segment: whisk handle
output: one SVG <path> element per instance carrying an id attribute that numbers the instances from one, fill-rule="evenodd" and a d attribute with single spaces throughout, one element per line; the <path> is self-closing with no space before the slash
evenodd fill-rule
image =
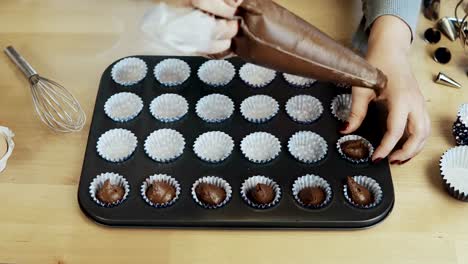
<path id="1" fill-rule="evenodd" d="M 16 65 L 24 74 L 28 79 L 33 76 L 38 74 L 37 73 L 33 67 L 19 54 L 13 46 L 7 46 L 4 51 L 6 54 Z"/>

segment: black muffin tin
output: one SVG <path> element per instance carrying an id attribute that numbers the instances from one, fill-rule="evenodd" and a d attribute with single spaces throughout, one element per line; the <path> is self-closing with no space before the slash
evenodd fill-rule
<path id="1" fill-rule="evenodd" d="M 114 226 L 181 227 L 248 228 L 359 228 L 371 226 L 383 220 L 390 212 L 394 203 L 394 190 L 387 160 L 374 164 L 355 165 L 341 158 L 336 149 L 336 141 L 341 135 L 337 132 L 341 123 L 331 114 L 330 103 L 337 94 L 351 92 L 332 84 L 318 82 L 306 89 L 290 86 L 278 72 L 274 81 L 264 88 L 252 88 L 245 84 L 237 73 L 244 62 L 237 58 L 230 59 L 236 68 L 236 76 L 228 85 L 216 88 L 210 87 L 198 79 L 197 70 L 206 59 L 195 57 L 137 56 L 148 64 L 148 74 L 140 83 L 127 87 L 114 83 L 110 74 L 113 63 L 104 71 L 97 96 L 78 192 L 78 198 L 81 208 L 89 217 L 102 224 Z M 159 163 L 152 160 L 145 154 L 143 145 L 146 138 L 153 131 L 162 128 L 172 128 L 182 133 L 187 143 L 183 155 L 173 162 Z M 90 198 L 88 188 L 94 177 L 105 172 L 114 172 L 123 175 L 130 183 L 130 193 L 124 202 L 113 208 L 101 207 Z M 322 209 L 305 209 L 295 201 L 291 190 L 294 179 L 307 174 L 319 175 L 329 182 L 334 193 L 331 202 Z M 100 135 L 112 128 L 124 128 L 132 131 L 138 138 L 138 145 L 132 156 L 124 162 L 114 163 L 101 159 L 96 150 L 96 143 Z M 171 175 L 178 180 L 181 186 L 180 198 L 173 206 L 160 209 L 149 206 L 141 197 L 140 187 L 144 179 L 151 175 L 160 173 Z M 245 179 L 255 175 L 263 175 L 271 178 L 279 184 L 282 190 L 281 200 L 276 206 L 264 210 L 252 208 L 243 201 L 240 194 L 240 186 Z M 198 159 L 191 148 L 197 135 L 214 130 L 226 132 L 235 140 L 235 147 L 232 154 L 223 163 L 211 164 Z M 192 184 L 199 178 L 210 175 L 219 176 L 229 182 L 233 190 L 232 199 L 224 206 L 217 209 L 204 209 L 193 200 L 191 193 Z M 328 152 L 325 158 L 316 164 L 305 164 L 295 160 L 287 150 L 287 141 L 296 131 L 309 130 L 320 134 L 328 142 Z M 377 180 L 383 191 L 383 201 L 372 209 L 359 209 L 347 202 L 343 194 L 346 176 L 365 175 Z M 239 150 L 242 138 L 255 131 L 269 132 L 280 139 L 282 146 L 281 154 L 274 161 L 264 164 L 255 164 L 248 161 Z M 115 122 L 106 116 L 103 108 L 106 101 L 111 95 L 124 91 L 134 92 L 144 100 L 144 108 L 138 116 L 129 122 L 121 123 Z M 231 118 L 221 123 L 206 123 L 195 114 L 195 103 L 202 97 L 212 93 L 220 93 L 228 96 L 235 102 L 235 112 Z M 243 99 L 254 94 L 268 94 L 280 102 L 280 111 L 272 120 L 262 124 L 254 124 L 247 121 L 240 115 L 239 106 Z M 189 103 L 189 113 L 177 122 L 165 123 L 156 120 L 149 111 L 149 104 L 157 96 L 165 93 L 176 93 L 185 97 Z M 310 124 L 299 124 L 291 120 L 285 111 L 285 103 L 291 97 L 300 94 L 310 94 L 321 100 L 325 111 L 318 120 Z M 166 87 L 157 82 L 153 74 L 153 67 L 165 58 L 180 58 L 191 66 L 191 77 L 182 85 L 175 87 Z M 366 119 L 360 129 L 355 133 L 364 137 L 377 147 L 383 133 L 378 124 L 380 119 L 375 106 L 371 105 Z"/>

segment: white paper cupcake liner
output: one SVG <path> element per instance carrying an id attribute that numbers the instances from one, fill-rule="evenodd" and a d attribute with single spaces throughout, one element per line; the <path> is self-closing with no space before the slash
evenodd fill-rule
<path id="1" fill-rule="evenodd" d="M 345 135 L 337 140 L 336 147 L 341 157 L 353 163 L 357 164 L 364 163 L 368 162 L 373 154 L 374 150 L 374 148 L 370 142 L 366 139 L 360 136 L 356 135 Z M 366 158 L 357 160 L 352 158 L 348 156 L 344 153 L 343 152 L 340 145 L 345 142 L 351 140 L 362 140 L 369 150 L 369 156 Z"/>
<path id="2" fill-rule="evenodd" d="M 347 184 L 346 183 L 343 187 L 343 192 L 346 200 L 351 204 L 356 207 L 365 209 L 372 208 L 378 205 L 382 201 L 383 197 L 383 192 L 378 182 L 371 178 L 366 176 L 358 175 L 360 176 L 353 176 L 354 181 L 368 189 L 369 191 L 373 196 L 374 200 L 374 202 L 368 205 L 363 206 L 355 203 L 352 200 L 349 193 Z"/>
<path id="3" fill-rule="evenodd" d="M 203 120 L 207 122 L 221 122 L 231 117 L 234 111 L 234 102 L 227 96 L 220 94 L 211 94 L 203 97 L 197 102 L 195 111 L 198 116 Z"/>
<path id="4" fill-rule="evenodd" d="M 306 163 L 312 163 L 317 162 L 321 160 L 326 156 L 328 149 L 327 143 L 324 138 L 320 136 L 320 135 L 310 131 L 299 131 L 292 135 L 288 142 L 288 149 L 292 156 L 299 161 Z"/>
<path id="5" fill-rule="evenodd" d="M 217 87 L 218 86 L 222 86 L 226 85 L 234 78 L 236 70 L 233 64 L 228 61 L 224 60 L 210 60 L 205 62 L 199 67 L 198 72 L 198 76 L 201 81 L 208 85 Z"/>
<path id="6" fill-rule="evenodd" d="M 308 78 L 296 75 L 285 73 L 283 73 L 283 76 L 286 81 L 290 84 L 297 87 L 301 88 L 305 88 L 310 87 L 314 82 L 315 84 L 316 80 L 311 78 Z"/>
<path id="7" fill-rule="evenodd" d="M 109 130 L 100 136 L 97 142 L 96 148 L 99 155 L 106 160 L 112 162 L 121 162 L 129 158 L 135 150 L 137 146 L 138 141 L 136 136 L 130 131 L 126 129 L 117 128 Z"/>
<path id="8" fill-rule="evenodd" d="M 207 209 L 214 209 L 219 208 L 227 204 L 230 200 L 232 196 L 232 189 L 229 183 L 225 180 L 221 178 L 214 176 L 206 176 L 201 178 L 194 182 L 194 183 L 191 190 L 192 196 L 195 202 L 201 206 Z M 226 193 L 226 197 L 224 201 L 221 203 L 217 205 L 212 205 L 206 204 L 199 200 L 195 191 L 196 187 L 201 183 L 203 183 L 212 184 L 216 186 L 220 187 L 224 189 Z"/>
<path id="9" fill-rule="evenodd" d="M 112 68 L 111 72 L 111 76 L 114 81 L 120 85 L 129 86 L 133 85 L 139 82 L 144 79 L 147 73 L 147 66 L 145 62 L 141 59 L 133 57 L 128 57 L 130 58 L 125 58 L 116 63 Z"/>
<path id="10" fill-rule="evenodd" d="M 144 148 L 147 155 L 152 159 L 157 162 L 169 162 L 177 158 L 182 155 L 185 147 L 185 140 L 183 136 L 178 131 L 171 129 L 160 129 L 151 133 L 146 139 L 144 144 Z"/>
<path id="11" fill-rule="evenodd" d="M 6 153 L 2 156 L 0 156 L 0 173 L 5 170 L 6 166 L 7 166 L 7 162 L 12 153 L 15 146 L 15 144 L 13 140 L 14 134 L 9 128 L 2 126 L 0 126 L 0 140 L 2 140 L 1 138 L 2 134 L 5 138 L 7 145 L 7 149 Z M 4 154 L 0 153 L 0 155 Z"/>
<path id="12" fill-rule="evenodd" d="M 286 106 L 286 111 L 290 118 L 297 122 L 302 123 L 310 123 L 316 120 L 322 115 L 323 111 L 323 107 L 320 101 L 316 98 L 312 96 L 308 95 L 298 95 L 293 97 L 292 97 L 287 101 Z"/>
<path id="13" fill-rule="evenodd" d="M 240 191 L 241 196 L 246 203 L 250 206 L 254 208 L 261 209 L 265 209 L 270 208 L 276 205 L 280 201 L 281 197 L 281 191 L 280 187 L 276 182 L 269 178 L 261 175 L 256 175 L 258 176 L 253 176 L 247 179 L 242 183 Z M 272 202 L 267 204 L 260 204 L 256 203 L 250 199 L 249 199 L 248 195 L 249 191 L 256 187 L 257 184 L 264 184 L 270 186 L 273 190 L 275 194 L 274 198 Z"/>
<path id="14" fill-rule="evenodd" d="M 323 178 L 316 175 L 311 174 L 307 174 L 296 179 L 293 184 L 292 189 L 292 193 L 297 203 L 304 207 L 309 208 L 316 208 L 314 209 L 322 208 L 329 204 L 332 198 L 332 190 L 330 184 Z M 317 206 L 309 205 L 304 204 L 298 196 L 300 191 L 304 189 L 311 187 L 318 187 L 325 191 L 325 200 L 321 204 Z"/>
<path id="15" fill-rule="evenodd" d="M 163 208 L 168 207 L 174 204 L 178 199 L 180 195 L 181 189 L 180 185 L 177 180 L 170 176 L 165 174 L 155 174 L 145 179 L 142 184 L 140 189 L 142 198 L 151 206 L 152 206 L 156 208 Z M 169 184 L 175 188 L 176 192 L 175 196 L 171 201 L 161 204 L 157 203 L 153 203 L 147 196 L 146 193 L 148 188 L 155 182 L 164 182 Z"/>
<path id="16" fill-rule="evenodd" d="M 137 116 L 141 111 L 143 107 L 143 100 L 137 95 L 133 93 L 126 92 L 122 92 L 113 95 L 107 100 L 104 106 L 104 110 L 107 116 L 113 120 L 117 122 L 126 122 L 131 120 Z"/>
<path id="17" fill-rule="evenodd" d="M 242 102 L 240 107 L 240 111 L 243 117 L 250 122 L 257 123 L 262 123 L 267 121 L 271 119 L 278 113 L 279 109 L 279 104 L 275 99 L 270 96 L 264 95 L 255 95 L 247 98 Z"/>
<path id="18" fill-rule="evenodd" d="M 179 120 L 188 113 L 189 106 L 187 100 L 182 96 L 177 94 L 171 93 L 167 93 L 159 96 L 154 99 L 153 100 L 150 105 L 150 111 L 153 116 L 158 120 L 162 122 L 173 122 Z"/>
<path id="19" fill-rule="evenodd" d="M 279 154 L 281 150 L 281 144 L 278 138 L 268 133 L 264 132 L 254 132 L 243 138 L 240 145 L 241 151 L 246 158 L 250 161 L 256 163 L 265 163 L 270 161 L 276 158 Z"/>
<path id="20" fill-rule="evenodd" d="M 234 147 L 234 142 L 232 138 L 227 134 L 223 132 L 217 131 L 210 131 L 198 136 L 194 143 L 193 148 L 194 153 L 201 159 L 208 162 L 215 163 L 224 161 L 231 154 Z"/>
<path id="21" fill-rule="evenodd" d="M 257 88 L 265 87 L 266 86 L 273 81 L 276 75 L 275 71 L 267 68 L 250 63 L 246 63 L 240 68 L 239 73 L 240 78 L 247 84 L 252 87 Z"/>
<path id="22" fill-rule="evenodd" d="M 442 156 L 440 160 L 440 170 L 442 179 L 449 194 L 459 200 L 464 201 L 468 201 L 468 146 L 458 146 L 450 149 L 445 152 Z"/>
<path id="23" fill-rule="evenodd" d="M 99 205 L 105 207 L 113 207 L 118 205 L 125 201 L 130 191 L 130 187 L 128 182 L 123 176 L 116 173 L 111 172 L 108 172 L 97 175 L 89 185 L 89 192 L 91 199 Z M 106 180 L 109 180 L 112 185 L 118 185 L 124 187 L 125 193 L 122 199 L 116 202 L 110 204 L 100 201 L 96 196 L 98 191 L 102 187 Z"/>
<path id="24" fill-rule="evenodd" d="M 155 67 L 153 71 L 155 77 L 162 85 L 169 86 L 176 86 L 181 84 L 185 82 L 190 76 L 190 71 L 191 73 L 190 67 L 186 62 L 180 59 L 171 58 L 169 59 L 165 59 L 158 63 Z"/>
<path id="25" fill-rule="evenodd" d="M 351 110 L 352 97 L 351 94 L 342 94 L 338 95 L 332 100 L 331 105 L 331 111 L 334 117 L 343 122 L 347 120 L 350 114 Z"/>

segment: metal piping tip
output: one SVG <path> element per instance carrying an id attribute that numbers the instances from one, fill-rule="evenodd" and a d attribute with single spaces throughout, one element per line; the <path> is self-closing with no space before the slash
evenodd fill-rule
<path id="1" fill-rule="evenodd" d="M 441 84 L 447 86 L 456 88 L 460 89 L 462 86 L 456 81 L 445 74 L 441 72 L 439 72 L 435 80 L 435 83 Z"/>
<path id="2" fill-rule="evenodd" d="M 457 36 L 457 32 L 455 28 L 454 23 L 447 17 L 443 17 L 445 18 L 440 19 L 438 23 L 438 25 L 440 29 L 451 41 L 455 41 L 455 40 Z"/>

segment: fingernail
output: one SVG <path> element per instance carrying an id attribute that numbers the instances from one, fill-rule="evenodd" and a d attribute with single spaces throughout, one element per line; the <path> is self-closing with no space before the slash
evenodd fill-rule
<path id="1" fill-rule="evenodd" d="M 347 122 L 345 122 L 341 125 L 339 130 L 341 131 L 345 131 L 349 126 L 349 122 L 345 121 Z"/>
<path id="2" fill-rule="evenodd" d="M 403 165 L 404 164 L 410 160 L 412 159 L 410 158 L 406 160 L 399 163 L 399 165 Z"/>
<path id="3" fill-rule="evenodd" d="M 377 164 L 381 162 L 382 158 L 377 158 L 371 162 L 375 163 L 373 164 Z"/>
<path id="4" fill-rule="evenodd" d="M 391 161 L 390 164 L 395 165 L 396 164 L 400 164 L 400 161 L 398 160 L 393 160 L 395 161 Z"/>

